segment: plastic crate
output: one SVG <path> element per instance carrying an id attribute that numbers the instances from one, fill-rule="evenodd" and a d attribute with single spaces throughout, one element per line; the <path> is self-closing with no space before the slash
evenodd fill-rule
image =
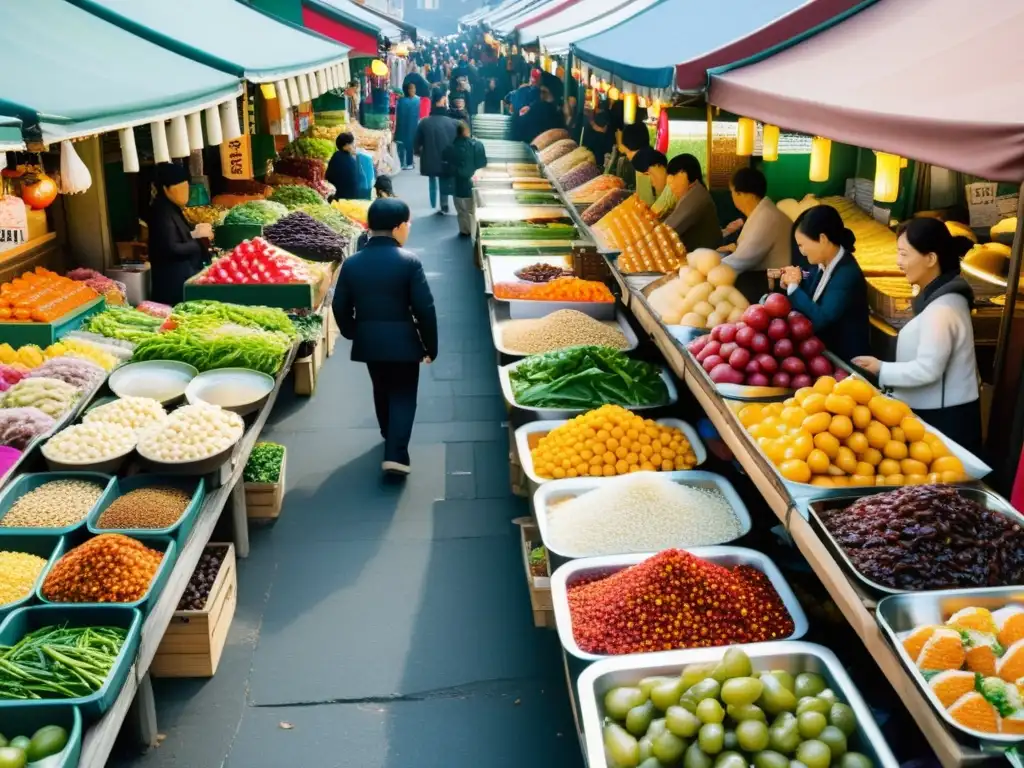
<path id="1" fill-rule="evenodd" d="M 249 306 L 266 306 L 284 309 L 316 309 L 316 286 L 305 283 L 283 284 L 208 284 L 204 285 L 186 281 L 184 288 L 184 297 L 186 301 L 206 299 Z"/>
<path id="2" fill-rule="evenodd" d="M 105 309 L 105 298 L 101 296 L 80 306 L 51 323 L 6 321 L 0 323 L 0 343 L 7 343 L 15 348 L 31 344 L 44 348 L 56 342 L 64 335 L 81 327 L 87 318 Z"/>
<path id="3" fill-rule="evenodd" d="M 58 552 L 63 543 L 63 537 L 55 537 L 51 535 L 28 535 L 5 538 L 0 532 L 0 551 L 25 553 L 35 555 L 43 558 L 47 561 L 40 572 L 30 592 L 20 599 L 0 606 L 0 619 L 16 609 L 35 601 L 36 592 L 49 569 L 59 556 Z M 7 734 L 0 723 L 0 734 Z"/>
<path id="4" fill-rule="evenodd" d="M 46 705 L 34 707 L 30 709 L 8 709 L 0 712 L 0 732 L 9 740 L 19 736 L 32 737 L 34 733 L 45 726 L 53 725 L 63 727 L 68 733 L 68 741 L 61 752 L 30 764 L 31 768 L 76 768 L 80 759 L 83 726 L 81 713 L 78 708 L 48 701 Z"/>
<path id="5" fill-rule="evenodd" d="M 140 639 L 142 616 L 140 611 L 120 606 L 55 605 L 51 604 L 20 608 L 8 615 L 0 625 L 0 645 L 13 645 L 29 633 L 50 625 L 64 625 L 76 628 L 102 626 L 118 627 L 128 630 L 126 638 L 103 686 L 97 691 L 85 697 L 62 699 L 0 699 L 0 722 L 5 722 L 8 712 L 14 714 L 22 710 L 52 707 L 57 704 L 78 707 L 84 720 L 96 720 L 110 708 L 119 695 L 137 655 Z"/>
<path id="6" fill-rule="evenodd" d="M 27 527 L 21 528 L 0 526 L 0 536 L 34 536 L 39 535 L 62 536 L 84 527 L 89 516 L 96 506 L 102 504 L 113 486 L 114 478 L 107 474 L 92 472 L 45 472 L 24 474 L 15 478 L 0 494 L 0 522 L 19 497 L 51 481 L 60 480 L 74 480 L 93 481 L 103 486 L 104 490 L 94 506 L 80 521 L 72 525 L 56 528 Z"/>
<path id="7" fill-rule="evenodd" d="M 155 537 L 168 537 L 174 540 L 179 550 L 184 544 L 190 534 L 205 498 L 205 484 L 202 478 L 153 474 L 146 473 L 127 478 L 114 478 L 110 491 L 92 511 L 87 520 L 87 527 L 90 533 L 95 534 L 118 533 L 136 538 Z M 179 489 L 191 496 L 189 504 L 177 522 L 169 527 L 158 529 L 137 529 L 103 528 L 98 527 L 98 521 L 103 512 L 118 498 L 136 490 L 156 486 L 168 486 Z"/>

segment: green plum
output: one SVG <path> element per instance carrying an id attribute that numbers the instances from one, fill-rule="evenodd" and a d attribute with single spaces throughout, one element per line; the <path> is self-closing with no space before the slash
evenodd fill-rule
<path id="1" fill-rule="evenodd" d="M 611 689 L 605 696 L 604 701 L 605 713 L 610 717 L 616 720 L 624 720 L 630 710 L 642 704 L 647 698 L 640 688 L 626 686 Z"/>

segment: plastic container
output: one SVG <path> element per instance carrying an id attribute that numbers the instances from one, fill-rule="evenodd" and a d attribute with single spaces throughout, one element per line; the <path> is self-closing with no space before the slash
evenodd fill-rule
<path id="1" fill-rule="evenodd" d="M 87 520 L 87 527 L 90 533 L 97 535 L 107 533 L 119 533 L 136 538 L 153 537 L 169 537 L 174 540 L 179 550 L 184 545 L 194 525 L 205 498 L 205 483 L 203 479 L 178 476 L 165 476 L 153 474 L 140 474 L 129 478 L 115 478 L 110 491 L 92 511 Z M 155 486 L 168 486 L 177 488 L 191 495 L 191 501 L 177 522 L 169 527 L 158 529 L 122 529 L 98 527 L 98 522 L 103 513 L 117 498 L 136 490 Z"/>
<path id="2" fill-rule="evenodd" d="M 105 309 L 105 299 L 101 296 L 76 308 L 51 323 L 31 322 L 0 322 L 0 343 L 7 343 L 16 349 L 21 346 L 32 344 L 44 348 L 58 341 L 63 335 L 80 327 L 87 318 Z"/>
<path id="3" fill-rule="evenodd" d="M 520 463 L 524 472 L 531 481 L 537 485 L 552 481 L 554 478 L 543 478 L 536 474 L 528 441 L 529 435 L 538 432 L 546 433 L 565 423 L 569 420 L 543 420 L 529 423 L 515 430 L 515 441 Z M 655 420 L 659 424 L 681 430 L 689 442 L 696 457 L 696 466 L 703 464 L 707 458 L 706 450 L 695 429 L 686 422 L 671 418 L 663 418 Z"/>
<path id="4" fill-rule="evenodd" d="M 49 472 L 45 473 L 30 473 L 17 476 L 0 494 L 0 522 L 18 498 L 49 482 L 57 480 L 78 480 L 95 482 L 103 487 L 103 492 L 91 510 L 78 522 L 72 525 L 56 528 L 29 527 L 19 528 L 0 526 L 0 536 L 34 536 L 39 535 L 62 536 L 84 527 L 89 515 L 96 506 L 102 503 L 112 487 L 113 479 L 110 475 L 93 472 Z"/>
<path id="5" fill-rule="evenodd" d="M 22 535 L 7 537 L 0 531 L 0 551 L 26 553 L 41 557 L 47 560 L 30 591 L 21 599 L 5 604 L 0 604 L 0 620 L 14 610 L 29 604 L 35 600 L 36 592 L 49 569 L 60 555 L 64 542 L 63 537 L 42 534 L 36 535 Z M 0 734 L 11 736 L 0 725 Z"/>
<path id="6" fill-rule="evenodd" d="M 109 626 L 127 629 L 127 636 L 104 684 L 99 690 L 87 696 L 67 699 L 0 700 L 0 722 L 4 721 L 8 711 L 15 713 L 24 710 L 53 707 L 54 705 L 77 706 L 84 720 L 96 720 L 110 708 L 120 693 L 137 655 L 140 639 L 142 616 L 140 611 L 122 606 L 61 605 L 49 604 L 21 608 L 8 615 L 0 625 L 0 645 L 13 645 L 29 633 L 47 626 L 60 625 L 75 627 Z"/>
<path id="7" fill-rule="evenodd" d="M 147 592 L 142 598 L 136 601 L 116 604 L 120 607 L 138 609 L 143 615 L 147 614 L 159 596 L 173 569 L 177 554 L 177 548 L 174 541 L 166 537 L 142 536 L 132 536 L 150 549 L 163 552 L 164 556 L 161 563 L 153 577 Z M 69 603 L 50 601 L 43 595 L 43 584 L 52 567 L 47 568 L 36 589 L 36 597 L 43 604 L 77 611 L 81 607 L 102 607 L 115 604 L 110 603 Z M 53 563 L 54 566 L 60 558 L 74 547 L 69 539 L 65 538 L 55 552 L 56 556 Z M 119 531 L 106 531 L 105 533 L 118 533 L 124 535 Z"/>
<path id="8" fill-rule="evenodd" d="M 43 705 L 27 709 L 9 709 L 0 711 L 0 731 L 9 741 L 19 735 L 30 738 L 41 728 L 51 725 L 63 727 L 68 733 L 68 741 L 62 751 L 41 760 L 30 763 L 28 768 L 77 768 L 80 757 L 83 727 L 81 711 L 76 707 L 63 705 L 55 700 L 49 700 Z"/>

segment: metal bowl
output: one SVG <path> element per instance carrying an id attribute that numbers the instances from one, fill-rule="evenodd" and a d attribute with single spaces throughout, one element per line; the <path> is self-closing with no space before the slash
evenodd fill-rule
<path id="1" fill-rule="evenodd" d="M 230 446 L 211 456 L 200 459 L 177 462 L 169 462 L 149 457 L 139 449 L 139 456 L 147 466 L 155 472 L 163 474 L 197 476 L 206 475 L 214 472 L 230 460 L 239 441 L 235 441 Z"/>
<path id="2" fill-rule="evenodd" d="M 108 386 L 115 395 L 122 398 L 132 396 L 147 397 L 157 400 L 164 406 L 174 405 L 184 400 L 187 385 L 200 373 L 196 368 L 188 364 L 175 361 L 143 361 L 123 365 L 114 370 L 108 378 Z"/>
<path id="3" fill-rule="evenodd" d="M 266 402 L 276 385 L 275 379 L 264 373 L 244 368 L 226 368 L 207 371 L 198 375 L 189 382 L 185 390 L 185 397 L 190 404 L 201 403 L 216 405 L 242 416 L 259 410 Z M 226 396 L 214 397 L 220 391 L 227 391 Z M 236 399 L 231 396 L 232 389 L 239 393 Z"/>
<path id="4" fill-rule="evenodd" d="M 43 445 L 41 452 L 50 471 L 59 472 L 69 471 L 74 472 L 95 472 L 116 474 L 135 451 L 135 447 L 120 455 L 103 460 L 90 462 L 64 462 L 51 459 L 46 452 L 48 443 Z"/>

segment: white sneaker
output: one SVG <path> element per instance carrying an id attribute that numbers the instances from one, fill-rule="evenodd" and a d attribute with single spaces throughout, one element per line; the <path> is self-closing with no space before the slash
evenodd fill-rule
<path id="1" fill-rule="evenodd" d="M 411 472 L 411 466 L 392 461 L 384 461 L 381 466 L 382 470 L 385 474 L 403 476 L 408 476 Z"/>

